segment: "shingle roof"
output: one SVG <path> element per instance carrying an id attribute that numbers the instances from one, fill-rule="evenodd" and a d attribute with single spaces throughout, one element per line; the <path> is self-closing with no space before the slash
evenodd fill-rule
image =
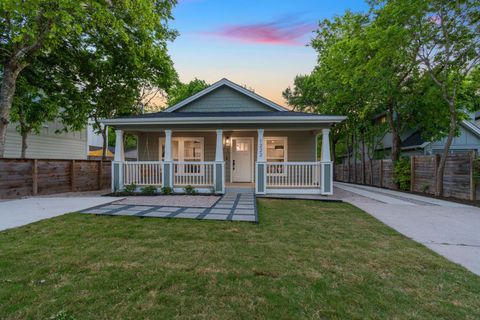
<path id="1" fill-rule="evenodd" d="M 402 140 L 401 147 L 404 148 L 409 147 L 418 146 L 422 145 L 425 141 L 421 136 L 421 135 L 420 131 L 415 131 L 415 132 L 408 137 L 408 138 L 403 141 Z"/>

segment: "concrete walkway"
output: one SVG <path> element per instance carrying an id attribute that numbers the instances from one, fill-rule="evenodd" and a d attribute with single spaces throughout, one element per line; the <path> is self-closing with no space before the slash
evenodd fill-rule
<path id="1" fill-rule="evenodd" d="M 3 230 L 13 228 L 61 215 L 66 213 L 80 211 L 89 207 L 105 204 L 121 199 L 122 198 L 108 197 L 58 197 L 50 196 L 48 197 L 34 197 L 16 200 L 4 201 L 0 202 L 0 231 Z"/>
<path id="2" fill-rule="evenodd" d="M 410 238 L 426 246 L 450 260 L 463 266 L 480 276 L 480 208 L 447 201 L 384 189 L 336 182 L 334 191 L 337 197 L 358 207 L 367 212 L 384 223 Z"/>

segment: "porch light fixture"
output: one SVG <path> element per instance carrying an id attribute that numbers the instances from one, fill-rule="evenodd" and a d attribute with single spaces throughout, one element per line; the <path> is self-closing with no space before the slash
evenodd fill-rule
<path id="1" fill-rule="evenodd" d="M 228 137 L 226 137 L 224 143 L 226 147 L 230 147 L 230 138 Z"/>

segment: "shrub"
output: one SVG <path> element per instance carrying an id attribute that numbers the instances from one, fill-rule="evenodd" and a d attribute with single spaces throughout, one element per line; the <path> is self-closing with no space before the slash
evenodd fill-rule
<path id="1" fill-rule="evenodd" d="M 76 319 L 73 315 L 69 314 L 65 311 L 61 311 L 53 315 L 48 319 L 52 320 L 74 320 Z"/>
<path id="2" fill-rule="evenodd" d="M 411 173 L 410 158 L 407 157 L 403 157 L 395 163 L 394 170 L 394 182 L 398 185 L 401 190 L 409 190 L 410 188 Z"/>
<path id="3" fill-rule="evenodd" d="M 141 193 L 147 195 L 152 195 L 156 193 L 157 192 L 157 188 L 154 186 L 146 186 L 141 188 Z"/>
<path id="4" fill-rule="evenodd" d="M 137 186 L 136 185 L 132 183 L 133 184 L 130 184 L 125 186 L 123 191 L 127 194 L 133 194 L 136 190 Z"/>
<path id="5" fill-rule="evenodd" d="M 169 195 L 173 193 L 173 189 L 170 187 L 162 187 L 161 190 L 162 194 Z"/>
<path id="6" fill-rule="evenodd" d="M 189 195 L 192 195 L 197 193 L 196 189 L 192 186 L 190 185 L 188 185 L 184 187 L 184 192 Z"/>

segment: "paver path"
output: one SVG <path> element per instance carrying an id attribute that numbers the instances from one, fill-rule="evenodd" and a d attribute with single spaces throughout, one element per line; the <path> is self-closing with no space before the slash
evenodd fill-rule
<path id="1" fill-rule="evenodd" d="M 182 218 L 208 220 L 243 221 L 254 222 L 258 222 L 258 217 L 254 192 L 247 193 L 228 192 L 211 206 L 206 208 L 204 207 L 192 207 L 168 206 L 157 205 L 148 203 L 148 199 L 145 199 L 145 205 L 131 204 L 126 204 L 121 201 L 106 205 L 102 205 L 83 210 L 82 213 L 104 215 L 127 216 L 152 217 L 167 218 Z"/>
<path id="2" fill-rule="evenodd" d="M 392 190 L 336 182 L 334 192 L 337 197 L 362 209 L 389 226 L 401 233 L 426 246 L 450 260 L 462 265 L 480 276 L 480 208 L 449 201 L 420 196 Z"/>

